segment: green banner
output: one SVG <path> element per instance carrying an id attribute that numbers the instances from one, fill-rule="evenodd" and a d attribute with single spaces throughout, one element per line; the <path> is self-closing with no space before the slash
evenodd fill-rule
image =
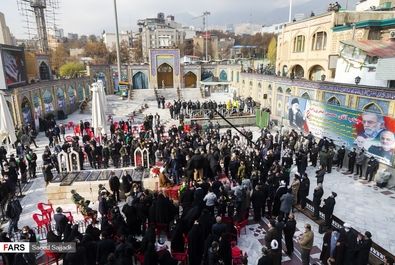
<path id="1" fill-rule="evenodd" d="M 267 128 L 269 124 L 270 120 L 270 114 L 268 112 L 260 110 L 261 109 L 256 109 L 256 125 L 260 128 Z"/>
<path id="2" fill-rule="evenodd" d="M 259 108 L 258 108 L 255 110 L 256 116 L 256 124 L 259 128 L 260 126 L 261 111 Z"/>

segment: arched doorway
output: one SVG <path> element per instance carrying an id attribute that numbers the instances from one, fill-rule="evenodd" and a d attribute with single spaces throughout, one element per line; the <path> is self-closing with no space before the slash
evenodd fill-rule
<path id="1" fill-rule="evenodd" d="M 147 89 L 148 87 L 148 80 L 145 74 L 140 71 L 133 75 L 132 81 L 133 85 L 133 89 Z"/>
<path id="2" fill-rule="evenodd" d="M 309 76 L 309 80 L 315 81 L 319 81 L 321 80 L 321 76 L 325 73 L 325 71 L 323 67 L 319 65 L 315 65 L 310 69 Z"/>
<path id="3" fill-rule="evenodd" d="M 196 88 L 197 86 L 197 77 L 194 73 L 189 71 L 189 72 L 184 75 L 184 80 L 185 88 Z"/>
<path id="4" fill-rule="evenodd" d="M 23 120 L 24 124 L 29 124 L 27 123 L 33 124 L 33 118 L 32 113 L 31 104 L 27 97 L 24 97 L 22 100 L 21 109 L 22 107 Z"/>
<path id="5" fill-rule="evenodd" d="M 49 80 L 50 78 L 50 71 L 48 66 L 45 62 L 41 62 L 41 63 L 39 67 L 40 80 Z"/>
<path id="6" fill-rule="evenodd" d="M 219 79 L 222 81 L 227 81 L 227 74 L 225 70 L 223 70 L 220 72 Z"/>
<path id="7" fill-rule="evenodd" d="M 213 73 L 210 71 L 206 71 L 208 70 L 204 71 L 203 71 L 201 75 L 201 80 L 204 81 L 209 78 L 213 76 Z"/>
<path id="8" fill-rule="evenodd" d="M 158 88 L 170 88 L 174 87 L 173 78 L 173 69 L 169 64 L 165 63 L 163 63 L 163 64 L 159 66 L 157 70 L 158 78 Z"/>
<path id="9" fill-rule="evenodd" d="M 299 65 L 295 65 L 292 70 L 292 74 L 293 73 L 295 78 L 304 78 L 304 71 L 303 67 Z"/>
<path id="10" fill-rule="evenodd" d="M 302 98 L 309 100 L 310 99 L 310 95 L 306 92 L 304 92 L 301 97 Z"/>

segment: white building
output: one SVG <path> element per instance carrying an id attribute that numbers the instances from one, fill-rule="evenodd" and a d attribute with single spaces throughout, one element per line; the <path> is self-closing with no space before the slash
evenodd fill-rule
<path id="1" fill-rule="evenodd" d="M 62 28 L 58 28 L 54 27 L 56 28 L 49 28 L 48 31 L 48 35 L 53 36 L 53 38 L 60 39 L 62 39 L 64 36 L 64 30 Z"/>
<path id="2" fill-rule="evenodd" d="M 253 35 L 257 33 L 261 32 L 262 25 L 260 24 L 244 23 L 240 23 L 242 24 L 237 24 L 235 27 L 235 34 L 238 35 L 246 34 Z"/>
<path id="3" fill-rule="evenodd" d="M 277 34 L 281 33 L 282 30 L 286 23 L 278 23 L 280 24 L 275 24 L 268 26 L 263 25 L 261 30 L 261 34 L 266 34 L 264 33 L 273 34 Z"/>
<path id="4" fill-rule="evenodd" d="M 395 0 L 360 0 L 356 5 L 356 11 L 363 11 L 382 10 L 394 10 L 395 4 Z"/>
<path id="5" fill-rule="evenodd" d="M 103 41 L 107 48 L 107 49 L 111 50 L 115 49 L 116 45 L 116 34 L 114 33 L 108 33 L 104 32 L 102 36 L 103 37 Z M 132 45 L 132 33 L 128 31 L 127 32 L 123 32 L 119 33 L 119 39 L 120 43 L 125 42 L 123 43 L 127 43 L 128 47 L 131 47 Z"/>
<path id="6" fill-rule="evenodd" d="M 9 28 L 6 24 L 5 18 L 4 14 L 0 12 L 0 44 L 15 45 L 16 43 L 15 39 L 12 35 Z"/>
<path id="7" fill-rule="evenodd" d="M 341 41 L 339 59 L 337 60 L 335 82 L 341 83 L 356 84 L 358 79 L 360 85 L 384 87 L 392 86 L 395 76 L 394 72 L 389 70 L 391 67 L 395 72 L 395 59 L 395 42 L 390 40 L 386 41 L 378 40 L 363 40 L 357 41 L 350 40 L 346 41 Z M 393 60 L 387 60 L 391 58 Z"/>
<path id="8" fill-rule="evenodd" d="M 85 50 L 82 48 L 70 48 L 70 56 L 73 57 L 80 57 L 84 54 Z"/>
<path id="9" fill-rule="evenodd" d="M 164 13 L 158 13 L 157 18 L 147 18 L 143 20 L 139 20 L 138 24 L 140 28 L 139 30 L 141 34 L 142 44 L 142 51 L 144 60 L 148 62 L 149 53 L 149 49 L 162 48 L 173 48 L 180 47 L 184 42 L 186 33 L 183 29 L 181 24 L 174 21 L 174 16 L 168 16 L 165 20 Z"/>

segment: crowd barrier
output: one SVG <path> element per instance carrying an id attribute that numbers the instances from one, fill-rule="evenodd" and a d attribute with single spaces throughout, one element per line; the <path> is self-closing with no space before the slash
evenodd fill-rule
<path id="1" fill-rule="evenodd" d="M 395 256 L 373 241 L 372 248 L 371 246 L 370 252 L 369 263 L 372 265 L 378 265 L 383 263 L 384 259 L 384 257 L 389 256 L 395 259 Z M 341 229 L 343 226 L 345 222 L 343 221 L 339 218 L 334 215 L 333 214 L 332 224 L 331 224 L 333 228 Z M 306 199 L 306 208 L 312 215 L 314 211 L 314 207 L 312 201 L 308 199 Z M 322 207 L 320 207 L 320 209 L 319 214 L 320 218 L 324 220 L 324 212 Z M 363 232 L 358 231 L 353 228 L 352 228 L 355 232 L 359 234 L 363 234 Z"/>

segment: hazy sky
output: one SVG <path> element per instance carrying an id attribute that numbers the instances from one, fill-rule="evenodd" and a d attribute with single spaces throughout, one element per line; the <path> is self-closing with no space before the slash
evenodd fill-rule
<path id="1" fill-rule="evenodd" d="M 137 29 L 136 20 L 148 17 L 155 17 L 158 12 L 164 12 L 165 15 L 172 14 L 176 16 L 176 20 L 186 24 L 191 24 L 200 25 L 202 20 L 192 20 L 192 17 L 200 15 L 206 10 L 212 12 L 207 23 L 216 25 L 223 24 L 235 24 L 245 22 L 249 22 L 267 25 L 288 20 L 288 12 L 289 0 L 181 0 L 117 0 L 119 23 L 120 30 Z M 69 32 L 74 32 L 80 34 L 99 34 L 104 30 L 114 32 L 115 27 L 114 22 L 114 17 L 113 0 L 60 0 L 60 6 L 58 20 L 59 27 L 64 29 L 65 35 Z M 23 17 L 19 13 L 17 5 L 17 0 L 0 0 L 0 12 L 4 13 L 7 24 L 14 35 L 19 38 L 27 36 L 24 27 Z M 317 14 L 321 13 L 326 9 L 327 4 L 335 1 L 325 0 L 293 0 L 296 13 L 303 13 L 310 14 L 311 10 Z M 348 0 L 350 8 L 354 6 L 356 0 Z M 344 6 L 347 0 L 337 1 Z"/>

